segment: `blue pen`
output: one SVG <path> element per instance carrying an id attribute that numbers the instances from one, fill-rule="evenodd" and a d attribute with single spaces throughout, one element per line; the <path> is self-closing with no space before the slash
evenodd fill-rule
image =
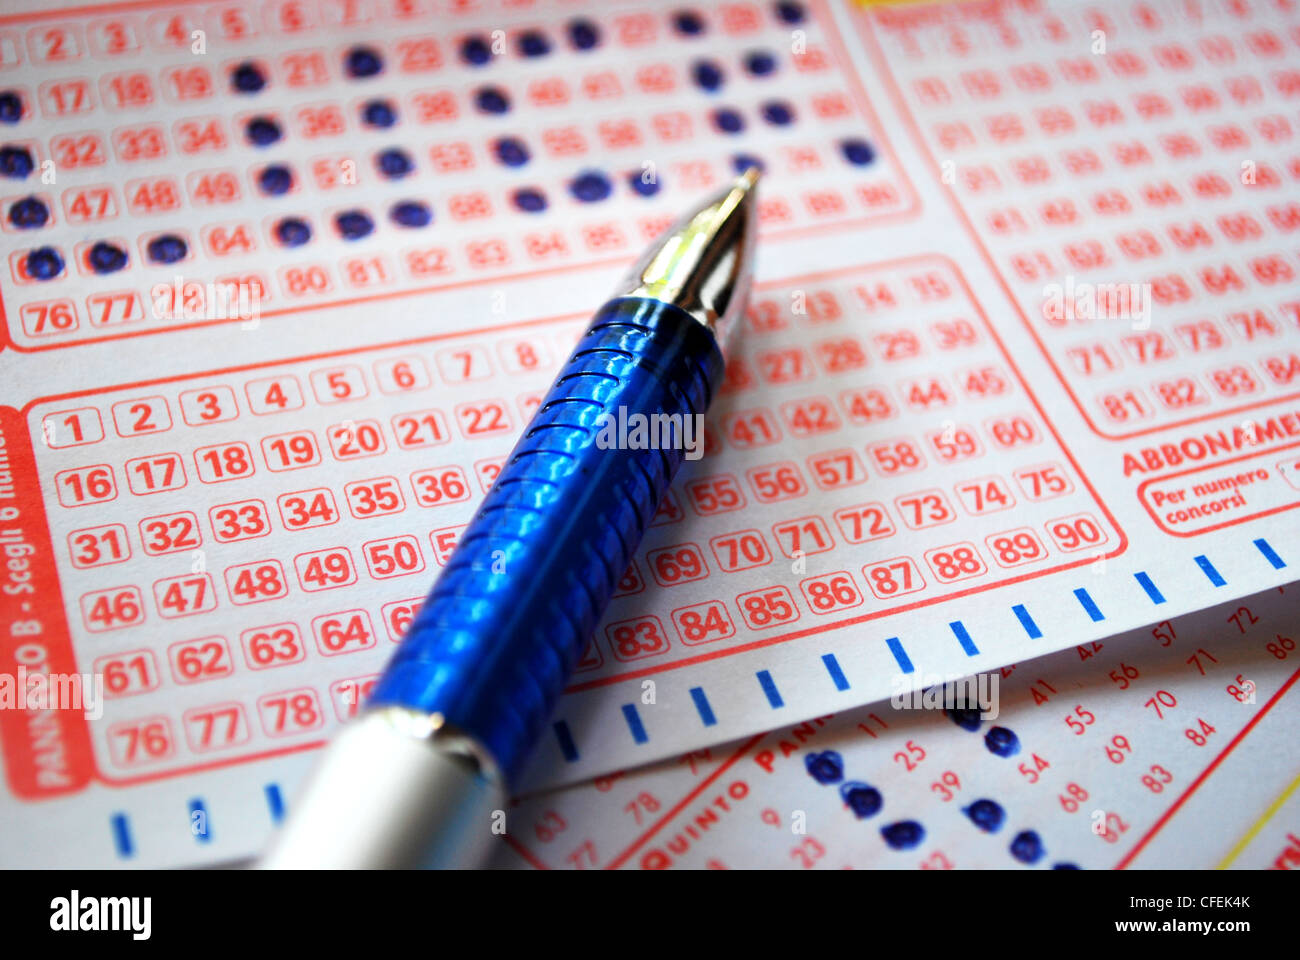
<path id="1" fill-rule="evenodd" d="M 496 479 L 363 709 L 329 745 L 262 865 L 275 868 L 395 868 L 478 866 L 499 830 L 512 788 L 685 455 L 685 439 L 703 436 L 694 428 L 722 382 L 724 363 L 720 347 L 747 300 L 755 234 L 753 206 L 758 170 L 753 168 L 666 232 L 636 264 L 616 295 L 597 312 Z M 621 424 L 653 424 L 653 429 L 628 432 Z"/>

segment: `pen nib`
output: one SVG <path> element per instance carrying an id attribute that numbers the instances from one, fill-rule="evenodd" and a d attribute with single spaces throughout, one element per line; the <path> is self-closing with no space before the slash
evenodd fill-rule
<path id="1" fill-rule="evenodd" d="M 737 314 L 743 307 L 749 287 L 756 234 L 754 208 L 759 169 L 752 165 L 739 177 L 662 234 L 633 267 L 616 295 L 654 298 L 681 308 L 713 331 L 722 346 Z"/>

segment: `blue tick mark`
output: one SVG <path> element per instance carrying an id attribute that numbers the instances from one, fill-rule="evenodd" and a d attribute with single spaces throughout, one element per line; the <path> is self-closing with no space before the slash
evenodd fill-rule
<path id="1" fill-rule="evenodd" d="M 984 740 L 987 749 L 996 756 L 1006 758 L 1017 754 L 1020 750 L 1020 745 L 1017 735 L 1010 729 L 999 726 L 994 726 L 986 734 Z"/>
<path id="2" fill-rule="evenodd" d="M 264 167 L 258 175 L 258 187 L 263 194 L 271 196 L 279 196 L 285 194 L 291 189 L 293 182 L 292 170 L 286 166 L 277 164 Z"/>
<path id="3" fill-rule="evenodd" d="M 99 241 L 92 245 L 87 254 L 87 263 L 96 274 L 105 274 L 117 272 L 126 267 L 129 258 L 127 252 L 121 248 L 105 241 Z"/>
<path id="4" fill-rule="evenodd" d="M 1146 572 L 1141 571 L 1134 574 L 1136 580 L 1146 593 L 1153 604 L 1161 604 L 1166 602 L 1166 598 L 1156 586 Z"/>
<path id="5" fill-rule="evenodd" d="M 1042 632 L 1036 623 L 1032 618 L 1024 605 L 1015 605 L 1012 609 L 1026 632 L 1030 639 L 1037 639 L 1042 637 Z"/>
<path id="6" fill-rule="evenodd" d="M 819 753 L 811 753 L 805 756 L 805 767 L 810 776 L 819 784 L 826 785 L 836 783 L 843 779 L 843 760 L 840 754 L 834 751 L 829 750 Z"/>
<path id="7" fill-rule="evenodd" d="M 1071 862 L 1059 862 L 1054 864 L 1052 868 L 1054 870 L 1079 870 L 1080 868 L 1078 865 Z"/>
<path id="8" fill-rule="evenodd" d="M 372 77 L 382 72 L 384 66 L 383 61 L 378 52 L 369 47 L 359 46 L 348 51 L 345 58 L 345 69 L 349 77 L 356 79 Z"/>
<path id="9" fill-rule="evenodd" d="M 266 77 L 258 66 L 251 62 L 244 62 L 235 67 L 231 74 L 231 86 L 234 91 L 239 93 L 254 94 L 259 92 L 266 86 Z"/>
<path id="10" fill-rule="evenodd" d="M 146 246 L 146 255 L 151 262 L 161 264 L 171 264 L 184 259 L 188 253 L 188 245 L 182 237 L 174 234 L 162 234 L 150 240 Z"/>
<path id="11" fill-rule="evenodd" d="M 246 125 L 245 131 L 246 139 L 253 145 L 260 147 L 268 146 L 282 139 L 282 131 L 279 125 L 274 119 L 266 117 L 255 117 L 250 119 Z"/>
<path id="12" fill-rule="evenodd" d="M 53 279 L 64 270 L 64 260 L 56 248 L 48 246 L 44 246 L 30 251 L 25 258 L 24 265 L 27 275 L 37 280 L 42 281 Z"/>
<path id="13" fill-rule="evenodd" d="M 733 109 L 727 108 L 719 108 L 713 112 L 712 119 L 715 127 L 718 131 L 729 134 L 736 134 L 742 132 L 745 126 L 744 120 L 740 113 Z"/>
<path id="14" fill-rule="evenodd" d="M 1032 864 L 1041 859 L 1045 852 L 1041 839 L 1035 831 L 1027 830 L 1016 835 L 1010 845 L 1010 854 L 1018 861 L 1025 864 Z"/>
<path id="15" fill-rule="evenodd" d="M 854 814 L 857 819 L 867 819 L 877 814 L 883 808 L 883 799 L 878 789 L 864 783 L 853 781 L 842 784 L 840 788 L 840 794 L 845 804 Z"/>
<path id="16" fill-rule="evenodd" d="M 704 726 L 712 726 L 716 724 L 716 717 L 702 687 L 690 688 L 690 694 Z"/>
<path id="17" fill-rule="evenodd" d="M 275 235 L 278 242 L 287 247 L 295 247 L 304 245 L 310 241 L 312 234 L 310 225 L 305 221 L 299 218 L 290 217 L 279 220 L 274 229 Z"/>
<path id="18" fill-rule="evenodd" d="M 543 33 L 537 30 L 527 30 L 519 36 L 517 45 L 520 55 L 530 58 L 541 57 L 551 53 L 551 43 Z"/>
<path id="19" fill-rule="evenodd" d="M 361 115 L 363 124 L 369 127 L 384 129 L 392 127 L 397 122 L 397 112 L 390 101 L 382 99 L 375 99 L 363 104 Z"/>
<path id="20" fill-rule="evenodd" d="M 825 654 L 821 658 L 831 678 L 833 683 L 838 691 L 848 690 L 850 685 L 839 664 L 836 657 L 832 654 Z"/>
<path id="21" fill-rule="evenodd" d="M 433 221 L 433 213 L 428 205 L 419 201 L 403 201 L 393 205 L 389 215 L 392 222 L 400 226 L 410 228 L 420 228 L 428 226 Z"/>
<path id="22" fill-rule="evenodd" d="M 586 203 L 603 201 L 610 196 L 612 187 L 608 178 L 603 174 L 597 171 L 588 171 L 581 174 L 570 183 L 570 191 L 575 198 Z"/>
<path id="23" fill-rule="evenodd" d="M 495 87 L 483 87 L 476 91 L 474 97 L 475 106 L 481 113 L 498 114 L 504 114 L 510 110 L 510 100 L 503 91 Z"/>
<path id="24" fill-rule="evenodd" d="M 895 850 L 905 850 L 914 848 L 925 839 L 925 831 L 922 825 L 915 821 L 901 821 L 881 828 L 881 835 L 888 846 Z"/>
<path id="25" fill-rule="evenodd" d="M 0 175 L 13 179 L 23 179 L 30 175 L 34 166 L 34 162 L 31 152 L 25 147 L 9 145 L 0 147 Z"/>
<path id="26" fill-rule="evenodd" d="M 1092 621 L 1098 622 L 1106 618 L 1089 594 L 1085 588 L 1077 588 L 1073 592 L 1079 602 Z"/>
<path id="27" fill-rule="evenodd" d="M 658 177 L 647 178 L 644 172 L 634 171 L 628 175 L 627 181 L 632 190 L 640 196 L 648 197 L 657 194 L 661 188 Z"/>
<path id="28" fill-rule="evenodd" d="M 512 202 L 517 209 L 529 213 L 541 213 L 547 208 L 547 201 L 543 192 L 535 188 L 520 188 L 512 193 Z"/>
<path id="29" fill-rule="evenodd" d="M 514 137 L 504 137 L 497 140 L 493 147 L 495 155 L 499 162 L 510 167 L 519 167 L 527 164 L 531 157 L 530 151 L 523 141 Z"/>
<path id="30" fill-rule="evenodd" d="M 264 793 L 273 823 L 282 822 L 285 811 L 282 793 L 278 784 L 271 783 L 264 786 Z"/>
<path id="31" fill-rule="evenodd" d="M 639 744 L 646 743 L 649 739 L 638 712 L 634 704 L 624 704 L 621 709 L 634 741 Z"/>
<path id="32" fill-rule="evenodd" d="M 751 75 L 759 77 L 768 76 L 776 70 L 777 64 L 776 58 L 767 51 L 752 51 L 745 56 L 744 61 L 745 68 Z"/>
<path id="33" fill-rule="evenodd" d="M 981 710 L 977 707 L 954 707 L 945 710 L 946 715 L 961 728 L 970 732 L 977 732 L 980 726 L 982 717 Z"/>
<path id="34" fill-rule="evenodd" d="M 692 78 L 696 85 L 705 91 L 713 92 L 721 88 L 724 82 L 724 75 L 722 69 L 715 62 L 708 60 L 699 60 L 694 63 L 691 69 Z"/>
<path id="35" fill-rule="evenodd" d="M 461 59 L 466 63 L 473 66 L 480 66 L 488 62 L 492 56 L 491 46 L 487 40 L 480 36 L 468 36 L 461 41 L 460 52 Z"/>
<path id="36" fill-rule="evenodd" d="M 1284 568 L 1286 564 L 1274 550 L 1266 539 L 1261 538 L 1253 540 L 1253 543 L 1269 563 L 1276 569 Z"/>
<path id="37" fill-rule="evenodd" d="M 23 104 L 20 95 L 14 91 L 2 91 L 0 95 L 0 122 L 8 124 L 16 124 L 23 118 Z"/>
<path id="38" fill-rule="evenodd" d="M 377 171 L 386 179 L 400 179 L 410 174 L 414 169 L 414 163 L 409 154 L 401 148 L 393 147 L 384 150 L 377 154 L 375 159 Z"/>
<path id="39" fill-rule="evenodd" d="M 956 637 L 966 656 L 975 656 L 980 653 L 964 625 L 961 621 L 954 621 L 949 624 L 950 628 Z"/>
<path id="40" fill-rule="evenodd" d="M 768 670 L 757 671 L 756 676 L 763 691 L 770 705 L 774 710 L 784 706 L 784 702 L 769 671 Z"/>
<path id="41" fill-rule="evenodd" d="M 361 239 L 371 234 L 374 228 L 374 223 L 370 215 L 363 211 L 357 210 L 339 212 L 335 217 L 335 226 L 343 239 L 353 241 Z"/>
<path id="42" fill-rule="evenodd" d="M 774 3 L 774 11 L 776 15 L 783 23 L 790 24 L 802 23 L 806 15 L 802 4 L 790 0 Z"/>
<path id="43" fill-rule="evenodd" d="M 44 226 L 49 221 L 49 211 L 45 203 L 35 196 L 29 196 L 18 200 L 9 208 L 8 219 L 12 225 L 20 229 L 36 229 Z"/>
<path id="44" fill-rule="evenodd" d="M 683 10 L 675 13 L 672 18 L 672 23 L 675 30 L 684 36 L 698 36 L 704 33 L 706 28 L 704 20 L 697 12 L 690 10 Z"/>
<path id="45" fill-rule="evenodd" d="M 1005 812 L 999 804 L 990 799 L 978 799 L 962 810 L 977 828 L 987 833 L 995 833 L 1000 829 L 1005 820 Z"/>
<path id="46" fill-rule="evenodd" d="M 875 159 L 875 150 L 867 141 L 859 138 L 850 138 L 840 142 L 841 152 L 847 162 L 855 166 L 869 166 Z"/>
<path id="47" fill-rule="evenodd" d="M 110 824 L 116 849 L 119 857 L 128 859 L 134 855 L 134 846 L 129 821 L 126 815 L 122 813 L 114 813 L 110 819 Z"/>
<path id="48" fill-rule="evenodd" d="M 190 824 L 190 831 L 197 841 L 204 843 L 212 842 L 211 831 L 209 830 L 208 817 L 206 806 L 202 798 L 194 798 L 189 802 Z"/>
<path id="49" fill-rule="evenodd" d="M 592 21 L 585 19 L 578 19 L 570 22 L 567 27 L 567 32 L 571 46 L 576 50 L 583 51 L 592 49 L 600 43 L 600 35 L 598 27 Z"/>
<path id="50" fill-rule="evenodd" d="M 760 112 L 765 121 L 771 125 L 784 126 L 791 124 L 795 118 L 795 113 L 791 105 L 783 101 L 768 101 L 761 106 Z"/>
<path id="51" fill-rule="evenodd" d="M 901 643 L 897 637 L 887 638 L 886 643 L 888 648 L 895 659 L 901 671 L 906 674 L 914 672 L 914 666 L 905 651 Z"/>
<path id="52" fill-rule="evenodd" d="M 1226 585 L 1226 581 L 1213 565 L 1206 555 L 1199 555 L 1194 558 L 1194 560 L 1211 583 L 1216 587 L 1220 587 Z"/>
<path id="53" fill-rule="evenodd" d="M 561 752 L 567 762 L 576 762 L 579 758 L 579 753 L 566 721 L 561 720 L 554 722 L 553 727 Z"/>

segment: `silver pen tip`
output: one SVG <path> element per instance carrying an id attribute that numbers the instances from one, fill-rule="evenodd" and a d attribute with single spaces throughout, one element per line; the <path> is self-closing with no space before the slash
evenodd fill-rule
<path id="1" fill-rule="evenodd" d="M 681 308 L 712 331 L 721 347 L 747 301 L 756 236 L 755 213 L 755 189 L 762 172 L 756 165 L 750 168 L 664 232 L 632 267 L 616 296 L 635 296 L 661 300 Z"/>

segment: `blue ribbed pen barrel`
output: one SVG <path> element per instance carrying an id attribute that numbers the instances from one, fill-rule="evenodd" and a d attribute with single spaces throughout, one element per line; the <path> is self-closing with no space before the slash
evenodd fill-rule
<path id="1" fill-rule="evenodd" d="M 685 311 L 654 299 L 626 298 L 609 301 L 592 321 L 474 516 L 372 694 L 371 705 L 399 705 L 443 715 L 450 724 L 475 737 L 495 758 L 509 786 L 516 778 L 684 457 L 684 449 L 604 449 L 597 441 L 604 413 L 692 415 L 706 411 L 723 374 L 723 360 L 712 333 Z"/>

